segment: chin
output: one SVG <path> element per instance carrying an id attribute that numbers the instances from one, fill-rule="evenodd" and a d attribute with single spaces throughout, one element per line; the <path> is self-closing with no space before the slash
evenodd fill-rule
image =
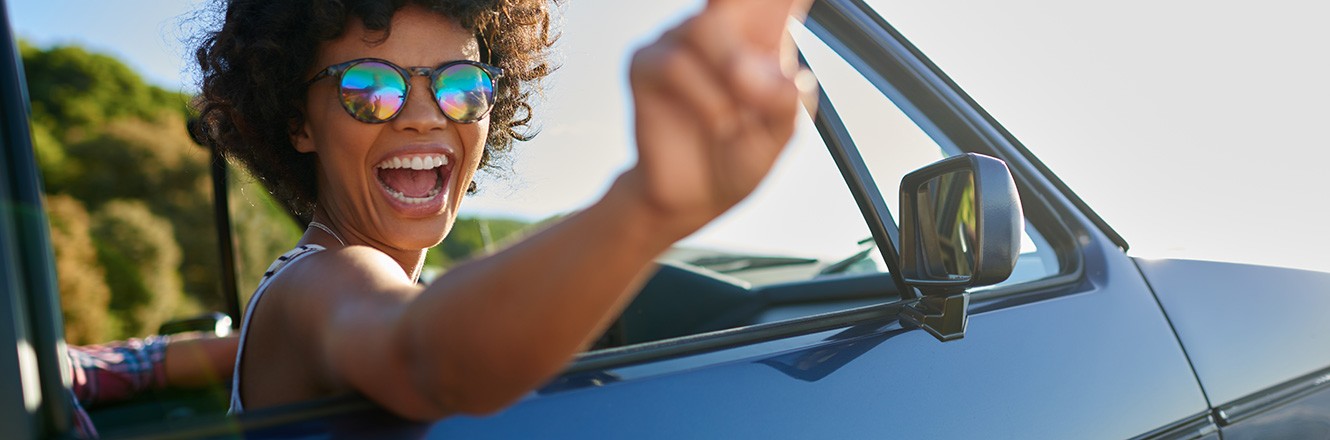
<path id="1" fill-rule="evenodd" d="M 396 231 L 400 234 L 394 242 L 401 249 L 425 249 L 433 247 L 441 243 L 451 230 L 457 216 L 444 213 L 440 215 L 441 219 L 434 219 L 424 222 L 418 220 L 409 222 L 414 224 L 402 227 Z"/>

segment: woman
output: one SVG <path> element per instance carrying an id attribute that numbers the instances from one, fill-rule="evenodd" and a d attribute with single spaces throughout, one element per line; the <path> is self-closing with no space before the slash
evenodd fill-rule
<path id="1" fill-rule="evenodd" d="M 703 11 L 634 55 L 631 73 L 639 163 L 619 177 L 600 202 L 492 256 L 458 266 L 426 287 L 415 284 L 427 249 L 446 237 L 476 170 L 522 135 L 533 85 L 549 71 L 542 59 L 550 43 L 548 6 L 536 1 L 347 2 L 343 5 L 236 0 L 227 5 L 224 24 L 197 52 L 203 70 L 204 120 L 212 143 L 246 166 L 292 209 L 309 213 L 313 219 L 296 249 L 276 261 L 250 302 L 243 327 L 232 402 L 235 412 L 356 391 L 404 417 L 429 420 L 455 413 L 496 412 L 554 376 L 617 315 L 636 290 L 654 256 L 744 198 L 764 176 L 793 132 L 799 94 L 793 69 L 780 62 L 786 15 L 806 11 L 807 1 L 713 0 Z"/>

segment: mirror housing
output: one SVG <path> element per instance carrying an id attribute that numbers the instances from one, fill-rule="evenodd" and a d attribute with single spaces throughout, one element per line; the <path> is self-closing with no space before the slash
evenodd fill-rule
<path id="1" fill-rule="evenodd" d="M 985 155 L 968 153 L 939 161 L 908 174 L 902 180 L 900 188 L 901 262 L 902 275 L 907 285 L 918 291 L 918 302 L 902 309 L 901 318 L 922 328 L 943 341 L 963 338 L 968 319 L 968 288 L 995 284 L 1006 280 L 1010 275 L 1020 251 L 1021 229 L 1024 223 L 1021 205 L 1014 180 L 1004 161 Z"/>

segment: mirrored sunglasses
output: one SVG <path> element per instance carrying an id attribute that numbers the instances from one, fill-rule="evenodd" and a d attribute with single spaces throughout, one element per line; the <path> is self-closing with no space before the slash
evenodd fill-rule
<path id="1" fill-rule="evenodd" d="M 358 120 L 369 123 L 381 123 L 389 121 L 399 114 L 411 89 L 410 76 L 428 76 L 434 101 L 447 118 L 457 123 L 473 123 L 485 117 L 494 105 L 495 80 L 503 75 L 501 69 L 479 62 L 464 60 L 449 62 L 436 68 L 418 67 L 404 68 L 385 60 L 373 58 L 362 58 L 330 66 L 321 71 L 308 81 L 307 86 L 325 77 L 337 77 L 342 106 L 349 114 Z"/>

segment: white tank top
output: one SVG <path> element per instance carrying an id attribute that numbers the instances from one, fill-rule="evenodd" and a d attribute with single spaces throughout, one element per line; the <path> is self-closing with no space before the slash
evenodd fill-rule
<path id="1" fill-rule="evenodd" d="M 303 257 L 325 249 L 324 247 L 317 245 L 302 245 L 282 255 L 268 268 L 248 303 L 244 314 L 237 348 L 235 366 L 233 375 L 229 414 L 239 414 L 243 412 L 243 407 L 240 396 L 240 392 L 242 357 L 249 327 L 253 313 L 259 300 L 271 281 L 277 273 L 291 263 Z"/>

